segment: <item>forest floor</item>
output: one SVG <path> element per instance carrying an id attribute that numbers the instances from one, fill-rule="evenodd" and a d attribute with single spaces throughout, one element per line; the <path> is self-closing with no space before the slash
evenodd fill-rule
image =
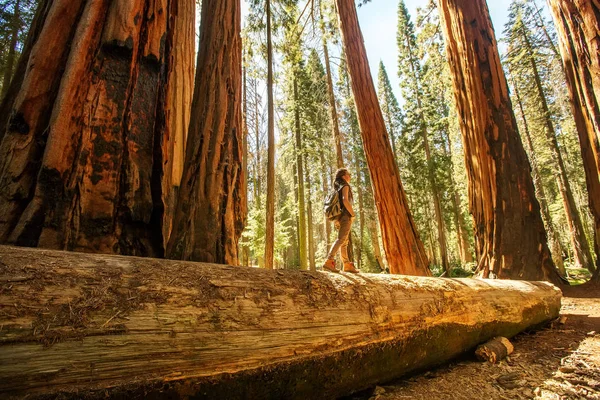
<path id="1" fill-rule="evenodd" d="M 515 349 L 508 358 L 496 364 L 477 361 L 473 353 L 433 370 L 373 388 L 350 398 L 354 400 L 362 399 L 379 400 L 424 399 L 428 400 L 447 399 L 593 399 L 600 400 L 600 288 L 583 285 L 564 289 L 560 318 L 538 331 L 522 333 L 511 339 Z"/>

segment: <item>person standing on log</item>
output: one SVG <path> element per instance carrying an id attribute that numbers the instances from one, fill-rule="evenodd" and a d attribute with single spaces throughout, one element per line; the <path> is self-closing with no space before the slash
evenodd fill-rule
<path id="1" fill-rule="evenodd" d="M 343 263 L 343 272 L 357 273 L 359 272 L 350 261 L 348 254 L 349 235 L 350 235 L 352 223 L 355 217 L 355 214 L 352 207 L 353 201 L 353 197 L 351 188 L 349 184 L 351 177 L 349 171 L 345 168 L 341 168 L 337 170 L 334 185 L 334 189 L 338 194 L 340 203 L 342 207 L 342 212 L 339 217 L 335 221 L 335 226 L 338 231 L 338 238 L 333 244 L 328 254 L 327 259 L 323 266 L 323 269 L 332 272 L 337 272 L 335 265 L 335 257 L 338 251 L 341 250 L 341 256 Z"/>

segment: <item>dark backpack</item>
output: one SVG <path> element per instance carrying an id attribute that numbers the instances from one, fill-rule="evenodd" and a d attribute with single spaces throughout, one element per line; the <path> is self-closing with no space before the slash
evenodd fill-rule
<path id="1" fill-rule="evenodd" d="M 342 214 L 344 210 L 344 207 L 340 199 L 340 192 L 345 185 L 344 185 L 338 189 L 333 189 L 328 196 L 325 201 L 324 206 L 324 211 L 326 216 L 328 220 L 333 221 L 337 220 Z"/>

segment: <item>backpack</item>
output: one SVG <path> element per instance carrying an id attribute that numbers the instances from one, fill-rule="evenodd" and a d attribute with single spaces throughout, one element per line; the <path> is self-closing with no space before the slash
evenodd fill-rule
<path id="1" fill-rule="evenodd" d="M 343 204 L 340 200 L 340 192 L 345 185 L 336 190 L 337 189 L 332 190 L 326 199 L 324 205 L 324 211 L 326 216 L 329 221 L 334 221 L 338 219 L 342 214 L 344 210 Z"/>

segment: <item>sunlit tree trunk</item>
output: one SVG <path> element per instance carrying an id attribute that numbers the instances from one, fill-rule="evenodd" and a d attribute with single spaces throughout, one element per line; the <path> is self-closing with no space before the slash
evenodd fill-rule
<path id="1" fill-rule="evenodd" d="M 257 199 L 260 200 L 259 197 L 262 193 L 261 183 L 262 185 L 261 162 L 260 133 L 259 108 L 258 81 L 255 77 L 254 82 L 254 121 L 255 135 L 256 157 L 255 166 L 256 164 L 256 176 L 255 176 Z"/>
<path id="2" fill-rule="evenodd" d="M 304 185 L 305 179 L 303 157 L 302 133 L 301 132 L 300 113 L 298 93 L 298 86 L 297 79 L 294 78 L 293 86 L 294 96 L 294 111 L 295 129 L 294 129 L 296 157 L 296 173 L 298 177 L 297 183 L 298 199 L 298 238 L 300 265 L 300 269 L 307 270 L 307 241 L 306 218 L 306 212 L 305 189 Z"/>
<path id="3" fill-rule="evenodd" d="M 569 90 L 573 113 L 577 127 L 582 153 L 591 212 L 594 218 L 596 261 L 596 272 L 593 277 L 600 281 L 600 122 L 600 43 L 597 39 L 600 35 L 600 5 L 597 0 L 590 1 L 586 0 L 549 0 L 551 10 L 558 33 L 560 50 Z"/>
<path id="4" fill-rule="evenodd" d="M 307 195 L 307 226 L 306 230 L 308 249 L 308 263 L 310 271 L 316 271 L 315 255 L 314 232 L 313 220 L 312 201 L 312 181 L 310 172 L 307 167 L 306 171 Z M 305 161 L 304 165 L 308 165 L 308 161 L 305 155 Z"/>
<path id="5" fill-rule="evenodd" d="M 407 202 L 377 97 L 369 67 L 364 44 L 357 17 L 354 0 L 336 0 L 345 52 L 366 156 L 373 185 L 374 196 L 379 218 L 386 255 L 392 273 L 414 275 L 430 275 L 429 264 L 423 244 L 419 238 L 415 224 L 408 209 Z"/>
<path id="6" fill-rule="evenodd" d="M 274 124 L 273 74 L 273 54 L 272 43 L 271 20 L 271 5 L 270 0 L 266 0 L 267 38 L 267 69 L 268 117 L 268 143 L 267 172 L 266 220 L 265 257 L 265 268 L 273 270 L 274 248 L 275 200 L 275 147 Z"/>
<path id="7" fill-rule="evenodd" d="M 183 177 L 176 208 L 173 232 L 169 241 L 168 254 L 169 258 L 199 261 L 238 264 L 238 242 L 245 224 L 246 206 L 244 187 L 245 174 L 242 168 L 243 156 L 243 128 L 241 106 L 242 101 L 241 40 L 241 8 L 239 0 L 203 0 L 202 5 L 200 36 L 196 80 Z"/>
<path id="8" fill-rule="evenodd" d="M 321 148 L 319 152 L 321 168 L 322 178 L 322 183 L 323 193 L 329 193 L 329 174 L 326 167 L 325 156 L 323 149 Z M 326 249 L 330 248 L 331 225 L 324 212 L 323 217 L 324 230 Z"/>
<path id="9" fill-rule="evenodd" d="M 55 0 L 41 2 L 21 59 L 1 107 L 0 128 L 4 135 L 0 149 L 0 241 L 14 244 L 59 249 L 162 257 L 170 224 L 173 188 L 176 184 L 174 168 L 180 162 L 175 152 L 177 137 L 184 135 L 184 123 L 189 114 L 194 63 L 194 0 L 168 1 Z"/>
<path id="10" fill-rule="evenodd" d="M 537 199 L 535 198 L 530 166 L 520 138 L 510 100 L 505 76 L 501 66 L 494 32 L 485 0 L 440 0 L 439 6 L 461 125 L 469 183 L 470 209 L 475 222 L 476 252 L 478 259 L 478 271 L 486 278 L 492 273 L 500 278 L 535 280 L 548 279 L 557 283 L 561 281 L 551 257 Z"/>

